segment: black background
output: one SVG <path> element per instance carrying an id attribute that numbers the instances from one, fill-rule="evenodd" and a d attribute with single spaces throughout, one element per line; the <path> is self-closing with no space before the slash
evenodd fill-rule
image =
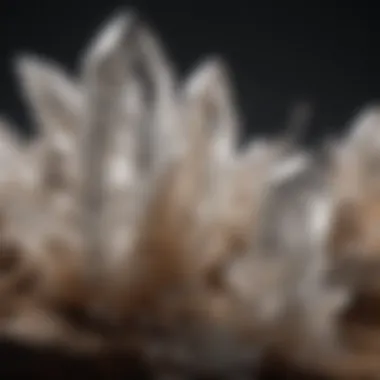
<path id="1" fill-rule="evenodd" d="M 227 60 L 235 79 L 246 131 L 250 134 L 279 131 L 283 127 L 288 107 L 296 100 L 308 100 L 314 103 L 316 116 L 309 131 L 309 139 L 316 140 L 322 136 L 342 130 L 349 119 L 360 107 L 379 98 L 380 92 L 379 59 L 377 55 L 379 30 L 376 3 L 335 2 L 247 1 L 236 0 L 214 1 L 196 1 L 142 0 L 138 1 L 94 0 L 0 0 L 0 38 L 1 112 L 10 115 L 21 127 L 28 129 L 29 125 L 12 70 L 11 59 L 17 53 L 25 51 L 39 53 L 54 59 L 71 69 L 75 69 L 76 57 L 94 31 L 118 6 L 134 6 L 160 33 L 181 72 L 185 73 L 203 57 L 209 54 L 219 54 Z"/>

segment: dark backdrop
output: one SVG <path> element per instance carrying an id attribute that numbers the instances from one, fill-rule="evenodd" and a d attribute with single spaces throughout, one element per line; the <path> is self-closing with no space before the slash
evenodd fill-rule
<path id="1" fill-rule="evenodd" d="M 204 55 L 218 53 L 226 59 L 234 74 L 245 122 L 245 128 L 248 133 L 277 131 L 282 127 L 288 106 L 296 100 L 305 99 L 312 101 L 316 108 L 316 115 L 309 133 L 309 139 L 315 139 L 329 132 L 339 131 L 358 108 L 378 98 L 380 94 L 379 58 L 376 53 L 378 32 L 376 3 L 333 2 L 245 1 L 240 0 L 210 1 L 139 0 L 131 1 L 101 0 L 0 0 L 0 84 L 1 112 L 7 112 L 20 125 L 27 126 L 26 114 L 20 99 L 12 73 L 11 58 L 13 54 L 22 51 L 31 51 L 44 54 L 74 69 L 76 56 L 101 21 L 119 5 L 131 5 L 138 9 L 158 30 L 181 71 L 185 72 Z"/>

